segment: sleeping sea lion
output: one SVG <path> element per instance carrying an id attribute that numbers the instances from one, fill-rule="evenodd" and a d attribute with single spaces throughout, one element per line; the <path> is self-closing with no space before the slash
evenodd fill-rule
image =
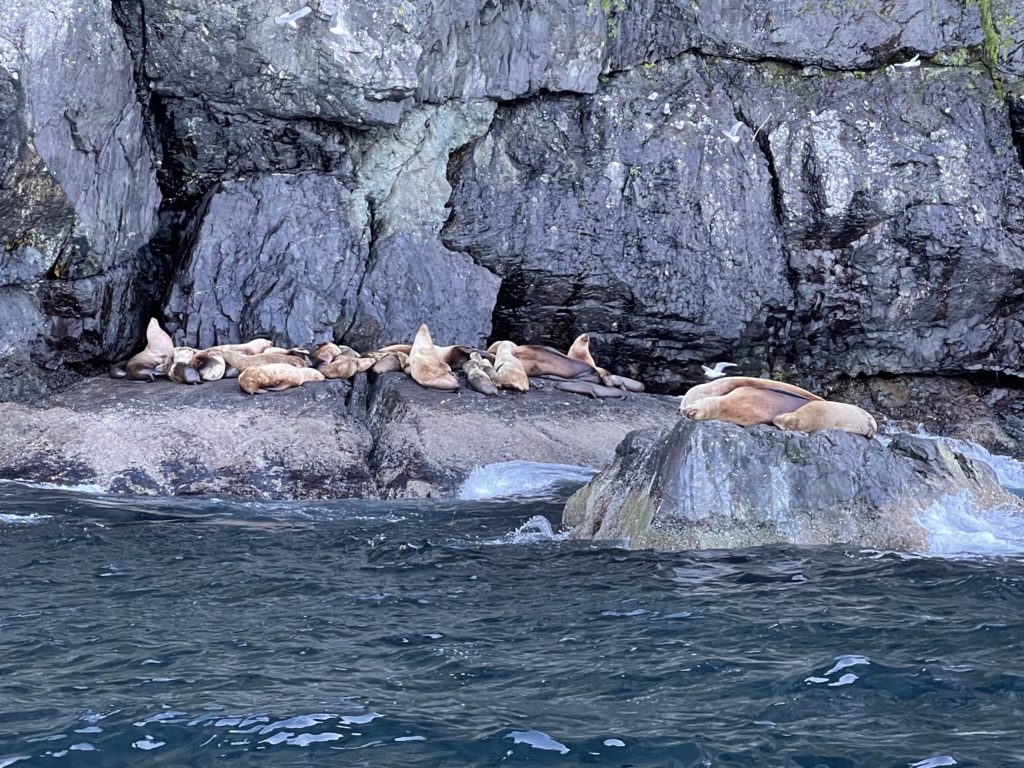
<path id="1" fill-rule="evenodd" d="M 469 359 L 463 364 L 462 368 L 466 376 L 470 388 L 485 395 L 494 396 L 499 394 L 498 389 L 487 369 L 490 365 L 488 361 L 486 368 L 483 360 L 478 352 L 474 351 L 470 355 Z"/>
<path id="2" fill-rule="evenodd" d="M 681 415 L 696 420 L 720 420 L 746 427 L 758 424 L 772 424 L 774 419 L 782 414 L 797 410 L 809 402 L 806 398 L 778 390 L 758 387 L 738 387 L 723 395 L 704 397 L 681 406 Z"/>
<path id="3" fill-rule="evenodd" d="M 110 368 L 110 377 L 141 381 L 153 381 L 156 377 L 165 376 L 168 369 L 173 362 L 175 347 L 172 339 L 159 325 L 155 318 L 151 318 L 148 324 L 146 333 L 147 345 L 142 351 L 133 356 L 124 364 L 116 364 Z"/>
<path id="4" fill-rule="evenodd" d="M 595 368 L 584 362 L 572 359 L 560 351 L 551 347 L 540 345 L 517 345 L 510 341 L 494 342 L 486 352 L 495 356 L 495 366 L 497 370 L 497 351 L 499 344 L 508 344 L 512 346 L 512 353 L 520 362 L 527 376 L 536 377 L 552 377 L 568 380 L 575 379 L 588 380 L 600 384 L 600 377 Z"/>
<path id="5" fill-rule="evenodd" d="M 370 370 L 376 374 L 381 374 L 391 372 L 404 372 L 409 364 L 409 356 L 405 353 L 398 351 L 383 354 L 376 357 L 370 357 L 374 362 Z"/>
<path id="6" fill-rule="evenodd" d="M 871 438 L 877 433 L 877 423 L 870 413 L 854 405 L 835 401 L 812 401 L 797 409 L 777 416 L 773 423 L 781 429 L 797 430 L 811 432 L 823 429 L 838 429 Z"/>
<path id="7" fill-rule="evenodd" d="M 203 381 L 213 381 L 225 378 L 227 366 L 223 357 L 220 352 L 210 352 L 203 357 L 197 360 L 198 354 L 193 357 L 192 365 L 198 370 L 200 377 Z M 237 377 L 237 370 L 235 374 Z"/>
<path id="8" fill-rule="evenodd" d="M 336 344 L 332 342 L 323 342 L 314 346 L 308 353 L 313 365 L 316 366 L 329 363 L 340 355 L 344 355 L 352 357 L 358 357 L 361 355 L 350 347 Z"/>
<path id="9" fill-rule="evenodd" d="M 308 367 L 305 360 L 297 356 L 278 353 L 242 354 L 223 348 L 218 351 L 228 367 L 234 368 L 240 372 L 250 368 L 271 364 L 285 364 L 297 367 Z M 196 354 L 199 361 L 196 365 L 201 364 L 211 350 L 204 350 Z"/>
<path id="10" fill-rule="evenodd" d="M 523 362 L 515 355 L 516 345 L 510 341 L 501 341 L 496 344 L 493 353 L 495 357 L 494 368 L 498 384 L 501 388 L 524 392 L 528 391 L 530 386 L 527 372 Z"/>
<path id="11" fill-rule="evenodd" d="M 751 387 L 769 389 L 798 396 L 810 400 L 821 400 L 824 399 L 808 391 L 794 385 L 768 379 L 749 377 L 736 376 L 717 379 L 712 381 L 693 386 L 683 395 L 680 407 L 680 414 L 683 407 L 699 399 L 706 397 L 724 395 L 736 388 L 743 387 Z"/>
<path id="12" fill-rule="evenodd" d="M 263 353 L 268 349 L 274 346 L 271 340 L 263 338 L 256 338 L 245 343 L 231 344 L 223 344 L 205 348 L 202 352 L 221 352 L 226 351 L 242 355 L 254 355 Z"/>
<path id="13" fill-rule="evenodd" d="M 442 360 L 433 343 L 427 324 L 422 323 L 417 333 L 408 357 L 409 375 L 420 385 L 428 388 L 449 391 L 455 391 L 459 389 L 458 381 L 451 372 L 450 366 Z"/>
<path id="14" fill-rule="evenodd" d="M 319 366 L 318 370 L 328 379 L 349 379 L 357 373 L 366 371 L 372 368 L 376 361 L 367 357 L 352 357 L 343 352 L 337 356 L 329 363 Z"/>
<path id="15" fill-rule="evenodd" d="M 197 351 L 190 347 L 177 347 L 175 351 L 173 361 L 168 369 L 167 376 L 173 382 L 193 385 L 201 383 L 202 379 L 198 370 L 192 366 L 192 361 Z"/>
<path id="16" fill-rule="evenodd" d="M 309 381 L 324 381 L 324 376 L 314 368 L 304 367 L 298 367 L 285 363 L 275 363 L 248 368 L 242 371 L 238 378 L 239 385 L 242 390 L 250 394 L 260 394 L 270 391 L 277 391 L 299 386 Z"/>

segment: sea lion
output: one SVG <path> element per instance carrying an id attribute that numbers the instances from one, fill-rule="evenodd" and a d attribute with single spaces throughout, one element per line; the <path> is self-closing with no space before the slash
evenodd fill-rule
<path id="1" fill-rule="evenodd" d="M 285 363 L 276 363 L 247 368 L 242 371 L 238 378 L 239 385 L 242 390 L 250 394 L 262 394 L 268 391 L 277 391 L 299 386 L 309 381 L 323 381 L 325 377 L 318 370 L 308 367 L 299 367 Z"/>
<path id="2" fill-rule="evenodd" d="M 177 383 L 194 385 L 201 383 L 202 379 L 198 370 L 191 365 L 192 361 L 197 351 L 190 347 L 179 347 L 175 349 L 173 360 L 167 372 L 167 377 Z"/>
<path id="3" fill-rule="evenodd" d="M 319 366 L 318 369 L 326 379 L 349 379 L 357 373 L 367 371 L 375 365 L 376 361 L 367 357 L 353 357 L 342 352 L 330 362 Z"/>
<path id="4" fill-rule="evenodd" d="M 272 341 L 264 338 L 256 338 L 245 343 L 231 344 L 223 344 L 205 348 L 202 352 L 222 352 L 226 351 L 243 355 L 254 355 L 261 354 L 270 348 L 274 346 Z"/>
<path id="5" fill-rule="evenodd" d="M 524 392 L 528 391 L 530 386 L 527 372 L 524 363 L 515 353 L 517 347 L 512 341 L 502 341 L 497 343 L 494 352 L 495 358 L 494 367 L 498 385 L 503 389 L 509 389 Z"/>
<path id="6" fill-rule="evenodd" d="M 227 370 L 227 366 L 223 357 L 220 352 L 210 352 L 197 361 L 198 354 L 193 357 L 192 364 L 198 371 L 201 379 L 204 381 L 213 381 L 225 378 Z"/>
<path id="7" fill-rule="evenodd" d="M 601 384 L 585 381 L 572 380 L 570 381 L 561 381 L 555 384 L 555 389 L 580 394 L 587 395 L 594 398 L 622 398 L 627 395 L 623 388 L 606 386 Z"/>
<path id="8" fill-rule="evenodd" d="M 877 433 L 877 423 L 870 413 L 854 405 L 835 401 L 812 401 L 795 410 L 777 416 L 772 423 L 781 429 L 796 430 L 811 432 L 823 429 L 838 429 L 871 438 Z"/>
<path id="9" fill-rule="evenodd" d="M 455 391 L 459 389 L 458 381 L 451 372 L 450 366 L 441 359 L 433 343 L 427 324 L 422 323 L 417 333 L 408 357 L 409 375 L 420 385 L 428 388 L 449 391 Z"/>
<path id="10" fill-rule="evenodd" d="M 307 353 L 311 360 L 313 365 L 319 367 L 319 365 L 329 363 L 340 355 L 355 357 L 360 357 L 359 353 L 350 347 L 343 345 L 339 345 L 332 342 L 324 342 L 316 345 Z"/>
<path id="11" fill-rule="evenodd" d="M 403 343 L 396 343 L 379 348 L 377 352 L 385 353 L 400 352 L 407 355 L 411 353 L 412 345 Z"/>
<path id="12" fill-rule="evenodd" d="M 479 352 L 475 348 L 463 345 L 448 345 L 450 346 L 436 347 L 438 354 L 443 361 L 453 368 L 461 368 L 468 361 L 474 352 Z"/>
<path id="13" fill-rule="evenodd" d="M 584 362 L 596 369 L 598 367 L 589 349 L 589 334 L 585 333 L 580 335 L 574 340 L 567 353 L 570 358 Z"/>
<path id="14" fill-rule="evenodd" d="M 165 376 L 173 361 L 175 349 L 173 340 L 159 325 L 155 318 L 151 318 L 146 330 L 147 343 L 146 347 L 123 364 L 116 364 L 110 368 L 110 377 L 141 381 L 152 381 L 157 377 Z"/>
<path id="15" fill-rule="evenodd" d="M 376 374 L 381 374 L 391 372 L 404 372 L 408 366 L 409 362 L 409 356 L 405 353 L 398 351 L 383 354 L 377 357 L 370 357 L 374 362 L 370 370 Z"/>
<path id="16" fill-rule="evenodd" d="M 498 369 L 496 352 L 500 344 L 508 344 L 512 346 L 512 353 L 520 362 L 527 376 L 560 378 L 565 380 L 580 379 L 600 383 L 600 377 L 596 369 L 583 361 L 575 360 L 558 350 L 544 345 L 518 345 L 510 341 L 494 342 L 486 351 L 495 357 L 495 368 Z"/>
<path id="17" fill-rule="evenodd" d="M 474 390 L 488 396 L 495 396 L 499 394 L 498 390 L 479 353 L 474 351 L 462 366 L 463 371 L 466 375 L 469 386 Z"/>
<path id="18" fill-rule="evenodd" d="M 297 367 L 308 367 L 305 360 L 297 356 L 278 353 L 266 353 L 248 355 L 222 348 L 218 352 L 228 366 L 234 368 L 240 372 L 250 368 L 271 364 L 285 364 Z M 195 365 L 199 365 L 210 353 L 210 349 L 197 353 L 198 363 L 193 359 Z"/>
<path id="19" fill-rule="evenodd" d="M 806 398 L 778 390 L 758 387 L 738 387 L 723 395 L 704 397 L 681 406 L 680 412 L 685 417 L 696 420 L 720 420 L 746 427 L 758 424 L 772 424 L 774 419 L 782 414 L 797 410 L 809 402 Z"/>
<path id="20" fill-rule="evenodd" d="M 707 397 L 724 395 L 736 388 L 743 387 L 763 388 L 791 394 L 810 400 L 820 401 L 824 399 L 814 394 L 794 385 L 768 379 L 749 377 L 736 376 L 723 378 L 693 386 L 683 395 L 680 407 L 680 414 L 683 407 L 697 400 Z"/>

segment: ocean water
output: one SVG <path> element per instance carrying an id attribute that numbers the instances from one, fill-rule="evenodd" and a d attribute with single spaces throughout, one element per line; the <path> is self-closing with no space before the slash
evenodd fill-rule
<path id="1" fill-rule="evenodd" d="M 929 553 L 893 554 L 838 547 L 680 553 L 634 552 L 606 543 L 569 542 L 557 525 L 563 500 L 589 474 L 582 469 L 515 465 L 481 471 L 468 481 L 461 500 L 442 503 L 344 502 L 313 504 L 105 497 L 94 492 L 0 483 L 0 766 L 481 766 L 516 765 L 866 767 L 1021 766 L 1024 762 L 1024 536 L 1007 517 L 980 517 L 955 501 L 929 512 L 937 546 Z"/>

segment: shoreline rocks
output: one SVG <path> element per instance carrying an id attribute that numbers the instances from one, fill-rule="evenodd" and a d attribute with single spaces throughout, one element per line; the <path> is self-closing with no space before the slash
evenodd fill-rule
<path id="1" fill-rule="evenodd" d="M 630 430 L 675 421 L 676 398 L 635 394 L 611 404 L 556 391 L 552 383 L 536 380 L 529 394 L 488 398 L 463 388 L 456 394 L 426 390 L 400 374 L 385 374 L 374 379 L 319 382 L 291 390 L 255 397 L 244 394 L 233 380 L 188 387 L 165 381 L 143 383 L 98 378 L 86 380 L 34 406 L 0 402 L 0 479 L 96 485 L 107 491 L 159 495 L 225 495 L 265 499 L 383 498 L 452 497 L 472 470 L 490 463 L 517 459 L 601 467 L 612 459 L 616 446 Z"/>
<path id="2" fill-rule="evenodd" d="M 576 539 L 626 539 L 631 548 L 681 549 L 746 547 L 780 543 L 807 545 L 843 544 L 884 550 L 917 551 L 928 549 L 927 533 L 916 516 L 948 495 L 968 492 L 978 507 L 1008 505 L 1024 515 L 1019 499 L 1000 487 L 991 468 L 929 439 L 904 434 L 873 440 L 834 430 L 805 434 L 761 426 L 746 429 L 722 422 L 694 422 L 683 419 L 674 425 L 631 433 L 617 449 L 615 461 L 569 499 L 562 518 Z"/>

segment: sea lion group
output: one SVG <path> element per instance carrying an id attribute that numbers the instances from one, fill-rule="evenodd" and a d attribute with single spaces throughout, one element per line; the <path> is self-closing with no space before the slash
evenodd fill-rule
<path id="1" fill-rule="evenodd" d="M 718 378 L 690 388 L 682 398 L 679 409 L 680 414 L 694 420 L 721 420 L 747 427 L 759 424 L 770 424 L 782 429 L 811 432 L 823 429 L 838 429 L 872 438 L 877 431 L 876 420 L 866 411 L 851 404 L 826 400 L 806 390 L 787 383 L 765 379 L 740 376 Z"/>
<path id="2" fill-rule="evenodd" d="M 528 392 L 531 377 L 556 380 L 555 389 L 599 398 L 616 398 L 645 390 L 642 382 L 612 373 L 597 364 L 589 348 L 589 334 L 578 335 L 566 353 L 549 346 L 497 341 L 484 350 L 464 345 L 436 346 L 426 323 L 421 324 L 411 344 L 398 343 L 365 353 L 331 342 L 318 343 L 310 349 L 275 347 L 270 339 L 255 339 L 243 344 L 223 344 L 200 350 L 177 346 L 153 318 L 147 328 L 147 347 L 124 363 L 111 367 L 112 376 L 148 382 L 162 376 L 187 385 L 236 376 L 241 390 L 253 394 L 286 389 L 325 379 L 349 379 L 361 372 L 403 372 L 423 387 L 448 392 L 458 391 L 461 385 L 453 370 L 461 370 L 470 388 L 486 396 L 497 396 L 501 391 Z M 681 399 L 679 414 L 693 420 L 722 420 L 746 427 L 761 424 L 808 432 L 824 429 L 840 429 L 870 438 L 878 431 L 874 417 L 859 407 L 845 403 L 828 401 L 800 387 L 769 379 L 723 375 L 690 388 Z"/>
<path id="3" fill-rule="evenodd" d="M 203 349 L 177 346 L 154 318 L 148 324 L 146 347 L 124 363 L 112 366 L 111 377 L 150 382 L 162 376 L 187 385 L 237 376 L 241 389 L 250 394 L 281 390 L 324 379 L 348 379 L 362 372 L 383 373 L 401 371 L 426 388 L 454 392 L 462 387 L 453 370 L 461 370 L 470 389 L 492 397 L 504 390 L 528 392 L 531 376 L 557 380 L 556 388 L 593 397 L 622 397 L 627 392 L 643 392 L 642 382 L 612 373 L 594 362 L 587 333 L 577 337 L 567 354 L 547 346 L 498 341 L 485 350 L 464 345 L 436 346 L 425 323 L 420 326 L 411 344 L 398 343 L 365 353 L 331 342 L 318 343 L 310 349 L 275 347 L 270 339 L 255 339 L 244 344 L 219 345 Z"/>

